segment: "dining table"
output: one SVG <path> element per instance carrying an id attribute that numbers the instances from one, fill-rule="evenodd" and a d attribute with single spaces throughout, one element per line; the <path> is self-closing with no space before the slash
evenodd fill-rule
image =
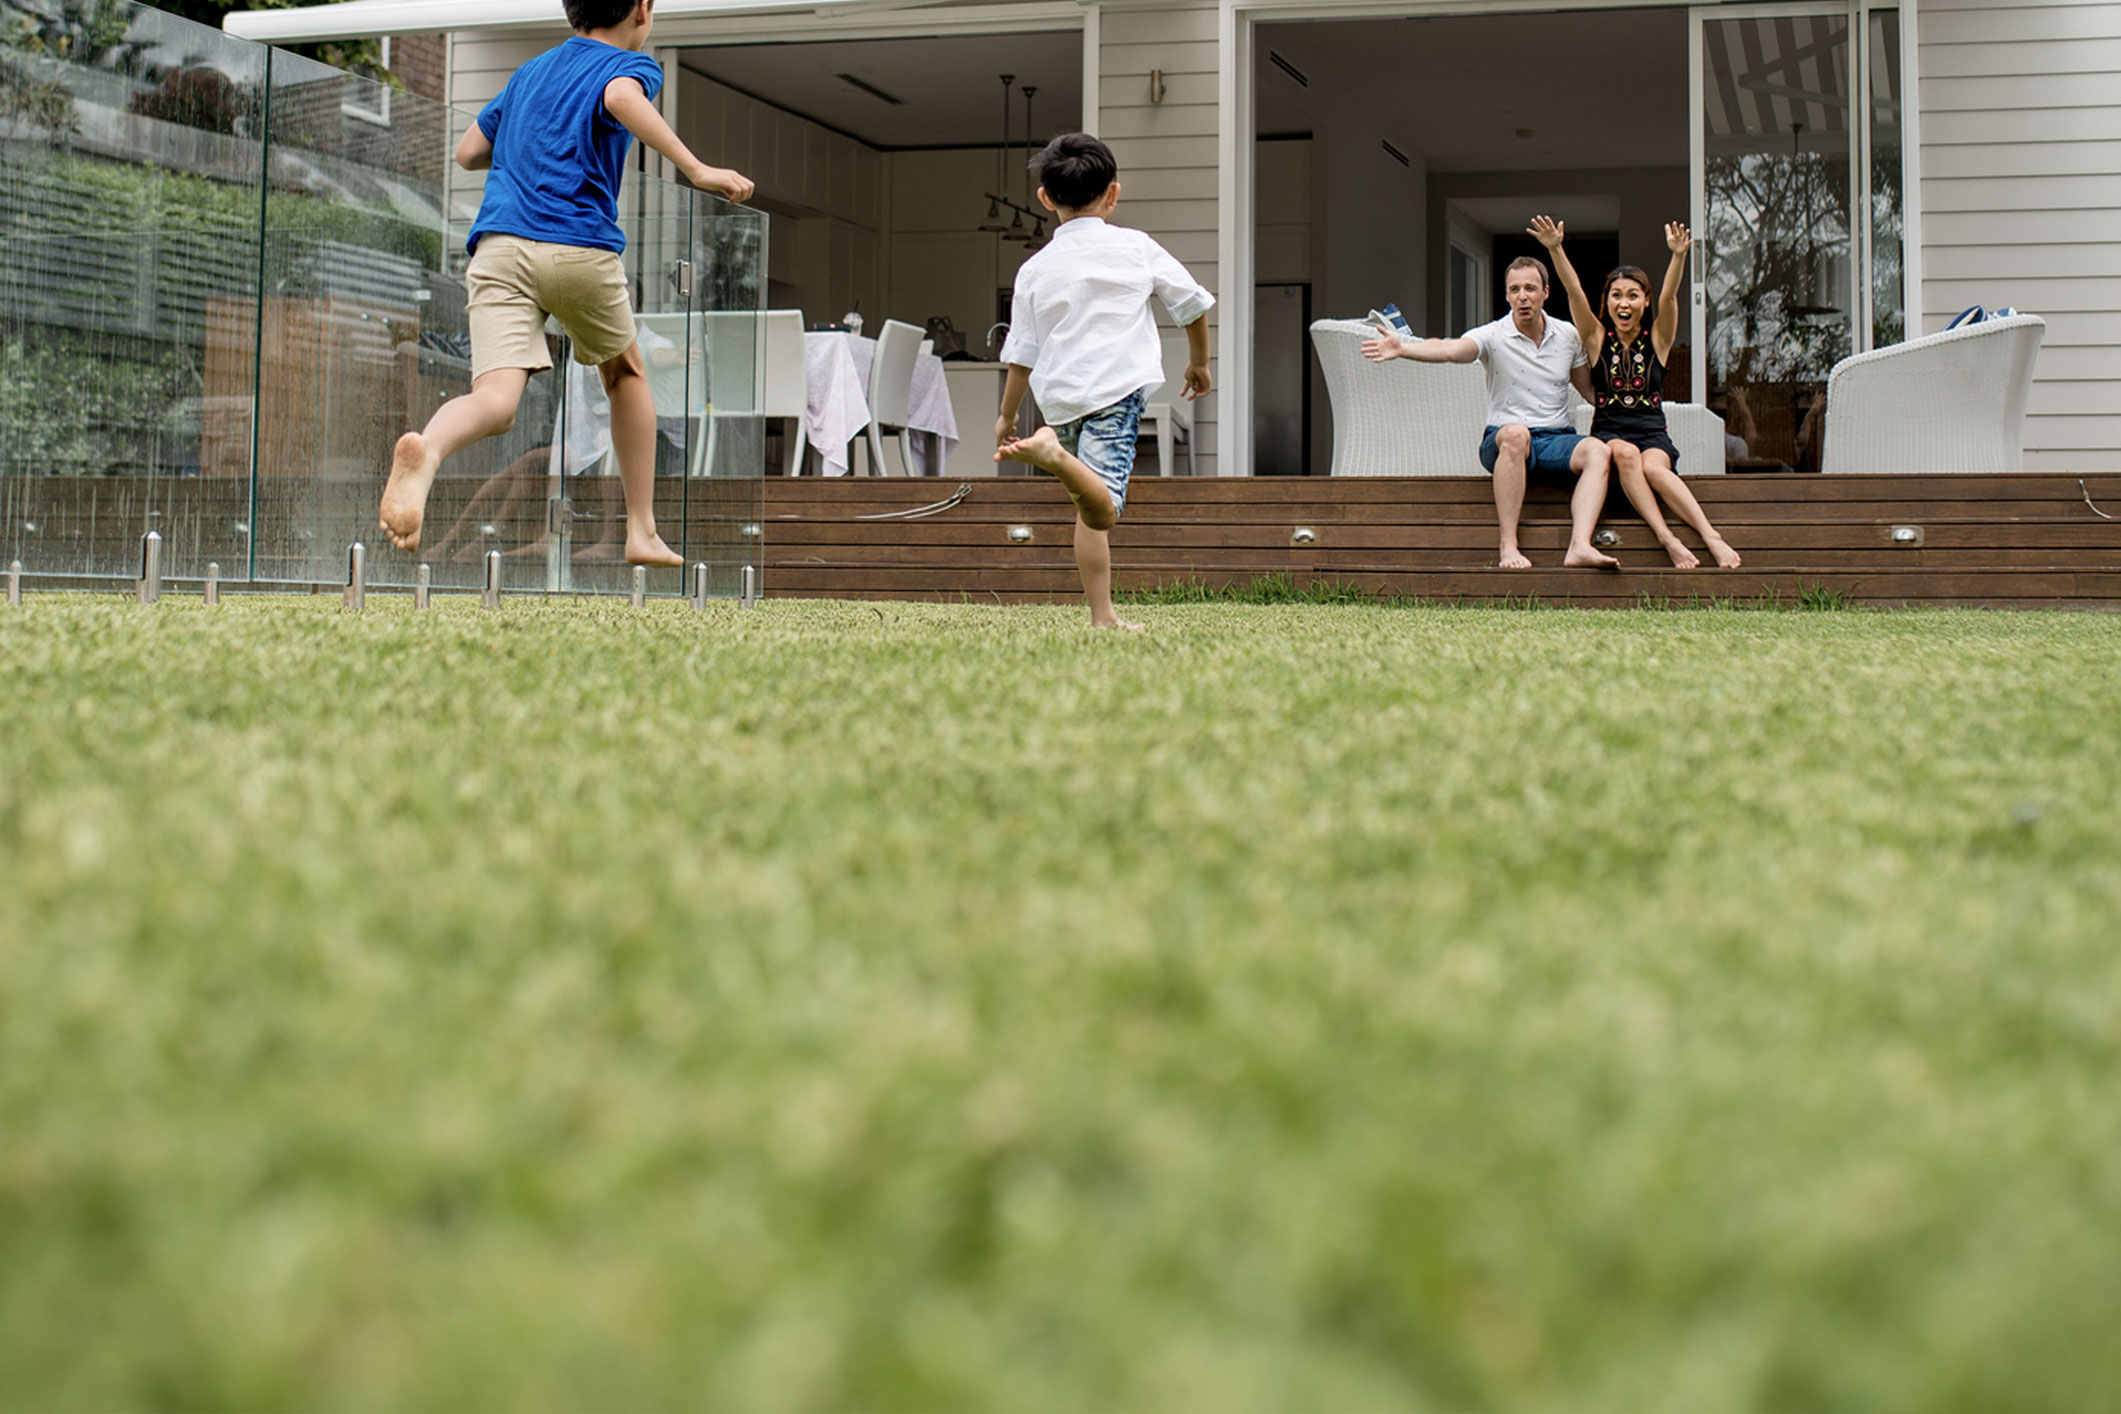
<path id="1" fill-rule="evenodd" d="M 845 476 L 851 472 L 851 443 L 864 434 L 872 419 L 867 393 L 878 341 L 849 331 L 811 331 L 804 334 L 806 377 L 806 435 L 818 452 L 826 476 Z M 942 360 L 932 353 L 917 357 L 911 388 L 908 424 L 917 465 L 909 470 L 921 475 L 938 476 L 960 438 Z"/>

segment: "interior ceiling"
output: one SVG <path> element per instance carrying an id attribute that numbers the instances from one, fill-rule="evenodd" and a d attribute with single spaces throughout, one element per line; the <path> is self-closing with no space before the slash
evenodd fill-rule
<path id="1" fill-rule="evenodd" d="M 1385 135 L 1397 145 L 1425 156 L 1431 173 L 1686 165 L 1689 159 L 1687 11 L 1674 9 L 1594 10 L 1485 16 L 1310 22 L 1263 26 L 1258 30 L 1257 131 L 1300 132 L 1315 126 L 1306 100 L 1315 93 L 1367 104 Z M 1276 51 L 1305 73 L 1310 87 L 1302 87 L 1267 58 Z"/>
<path id="2" fill-rule="evenodd" d="M 699 47 L 681 51 L 682 66 L 879 148 L 996 146 L 1002 135 L 1002 73 L 1016 75 L 1007 118 L 1012 142 L 1022 144 L 1027 126 L 1023 85 L 1035 86 L 1030 115 L 1039 142 L 1082 125 L 1082 36 L 1071 32 Z M 904 101 L 895 105 L 840 78 L 847 73 Z"/>

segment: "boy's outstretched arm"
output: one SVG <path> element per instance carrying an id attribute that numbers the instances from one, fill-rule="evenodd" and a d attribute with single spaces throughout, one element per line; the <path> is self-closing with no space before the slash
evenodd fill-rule
<path id="1" fill-rule="evenodd" d="M 733 202 L 744 202 L 754 193 L 754 183 L 732 169 L 715 167 L 700 160 L 681 141 L 649 99 L 638 80 L 626 76 L 611 80 L 603 93 L 605 108 L 644 145 L 671 161 L 683 179 L 695 187 L 720 193 Z"/>
<path id="2" fill-rule="evenodd" d="M 493 145 L 475 120 L 465 132 L 455 150 L 454 159 L 461 168 L 468 171 L 479 171 L 489 169 L 492 163 Z"/>
<path id="3" fill-rule="evenodd" d="M 1207 395 L 1212 389 L 1212 378 L 1209 367 L 1209 337 L 1206 315 L 1202 314 L 1184 327 L 1188 340 L 1188 363 L 1185 371 L 1182 395 L 1190 401 Z"/>

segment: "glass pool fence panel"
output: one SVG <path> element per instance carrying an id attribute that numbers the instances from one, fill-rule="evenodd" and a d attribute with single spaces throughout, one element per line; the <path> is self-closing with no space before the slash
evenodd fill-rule
<path id="1" fill-rule="evenodd" d="M 512 430 L 451 456 L 436 479 L 417 552 L 399 552 L 377 525 L 380 498 L 396 441 L 472 386 L 463 245 L 484 184 L 453 162 L 454 144 L 475 116 L 283 50 L 273 50 L 269 85 L 269 174 L 256 340 L 258 347 L 257 578 L 266 582 L 342 582 L 351 543 L 367 545 L 367 582 L 378 587 L 410 585 L 424 562 L 436 587 L 470 590 L 483 586 L 485 553 L 502 552 L 510 585 L 542 588 L 548 527 L 544 494 L 555 454 L 560 380 L 549 372 L 530 379 Z"/>
<path id="2" fill-rule="evenodd" d="M 707 357 L 710 449 L 688 481 L 688 559 L 709 565 L 709 593 L 739 596 L 746 587 L 745 569 L 754 593 L 764 590 L 763 481 L 771 457 L 787 460 L 779 438 L 793 435 L 795 418 L 768 419 L 766 413 L 791 405 L 800 413 L 803 397 L 801 387 L 768 389 L 767 325 L 764 317 L 768 219 L 763 213 L 698 192 L 691 258 L 695 273 L 695 309 Z M 802 367 L 799 348 L 792 367 Z"/>
<path id="3" fill-rule="evenodd" d="M 0 0 L 0 236 L 9 255 L 0 265 L 0 563 L 19 560 L 31 575 L 104 580 L 138 575 L 142 535 L 159 532 L 166 576 L 202 576 L 209 560 L 240 576 L 249 556 L 249 470 L 254 394 L 245 339 L 256 300 L 266 51 L 177 17 L 115 0 L 67 5 Z"/>

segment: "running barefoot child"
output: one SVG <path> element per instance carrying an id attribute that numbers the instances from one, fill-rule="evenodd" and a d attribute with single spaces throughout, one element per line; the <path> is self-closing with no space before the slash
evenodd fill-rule
<path id="1" fill-rule="evenodd" d="M 1527 229 L 1550 252 L 1569 299 L 1572 315 L 1588 355 L 1595 406 L 1590 436 L 1606 443 L 1625 495 L 1661 543 L 1676 568 L 1697 568 L 1699 558 L 1672 532 L 1658 505 L 1660 497 L 1700 536 L 1719 568 L 1739 568 L 1741 557 L 1716 531 L 1676 470 L 1680 454 L 1670 439 L 1661 398 L 1667 360 L 1677 335 L 1679 289 L 1684 277 L 1691 236 L 1684 224 L 1668 223 L 1665 230 L 1671 260 L 1658 300 L 1654 326 L 1645 332 L 1643 321 L 1649 305 L 1649 278 L 1638 266 L 1620 265 L 1606 278 L 1601 301 L 1604 317 L 1592 306 L 1563 248 L 1564 226 L 1542 214 Z"/>
<path id="2" fill-rule="evenodd" d="M 1031 164 L 1040 175 L 1039 200 L 1060 219 L 1051 242 L 1022 265 L 1015 280 L 1010 331 L 1000 356 L 1008 370 L 996 431 L 996 459 L 1026 462 L 1058 478 L 1076 505 L 1075 552 L 1094 627 L 1138 627 L 1120 620 L 1112 604 L 1109 532 L 1124 507 L 1146 396 L 1164 381 L 1161 345 L 1150 303 L 1153 295 L 1185 330 L 1189 344 L 1183 396 L 1195 400 L 1211 391 L 1206 314 L 1215 300 L 1177 261 L 1146 233 L 1107 224 L 1121 196 L 1115 159 L 1106 144 L 1086 134 L 1073 133 L 1054 138 Z M 1047 422 L 1028 437 L 1017 437 L 1017 414 L 1028 389 Z"/>
<path id="3" fill-rule="evenodd" d="M 577 361 L 598 368 L 611 405 L 611 439 L 618 459 L 627 517 L 625 559 L 636 565 L 679 566 L 683 561 L 658 535 L 653 508 L 656 419 L 619 254 L 627 244 L 616 218 L 617 194 L 633 136 L 669 160 L 691 185 L 744 202 L 754 186 L 738 172 L 704 164 L 677 138 L 652 103 L 665 80 L 661 66 L 642 52 L 653 24 L 653 0 L 563 0 L 575 36 L 524 65 L 463 135 L 454 157 L 465 170 L 491 169 L 469 243 L 468 289 L 473 376 L 472 391 L 445 404 L 421 431 L 400 437 L 381 505 L 380 524 L 401 551 L 419 548 L 427 496 L 442 459 L 478 441 L 511 429 L 528 377 L 551 366 L 542 328 L 550 314 L 572 337 Z"/>

